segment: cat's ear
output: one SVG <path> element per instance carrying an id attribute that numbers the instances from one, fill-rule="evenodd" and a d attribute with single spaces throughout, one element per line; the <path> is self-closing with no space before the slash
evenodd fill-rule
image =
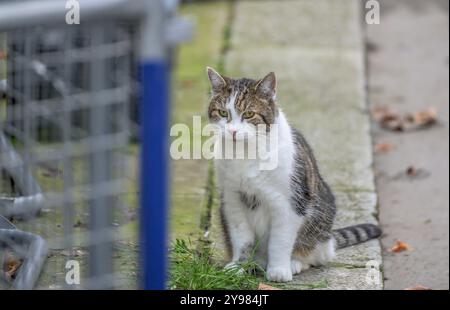
<path id="1" fill-rule="evenodd" d="M 222 76 L 212 68 L 211 67 L 207 67 L 207 73 L 210 81 L 211 87 L 213 92 L 219 92 L 223 90 L 227 84 L 226 79 L 228 78 Z"/>
<path id="2" fill-rule="evenodd" d="M 274 72 L 271 72 L 268 74 L 257 83 L 256 88 L 257 94 L 258 94 L 263 97 L 275 98 L 276 92 L 276 86 L 277 82 L 276 81 L 276 77 Z"/>

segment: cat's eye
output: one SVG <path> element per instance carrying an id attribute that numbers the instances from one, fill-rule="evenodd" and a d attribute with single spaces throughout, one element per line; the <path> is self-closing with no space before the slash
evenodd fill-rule
<path id="1" fill-rule="evenodd" d="M 228 117 L 228 112 L 224 110 L 220 110 L 218 111 L 220 116 L 223 117 Z"/>
<path id="2" fill-rule="evenodd" d="M 247 111 L 243 113 L 243 117 L 246 119 L 252 118 L 255 114 L 253 111 Z"/>

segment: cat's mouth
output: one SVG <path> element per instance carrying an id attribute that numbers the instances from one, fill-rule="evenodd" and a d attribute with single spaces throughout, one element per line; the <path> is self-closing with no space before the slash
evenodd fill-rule
<path id="1" fill-rule="evenodd" d="M 248 134 L 242 134 L 235 132 L 231 133 L 228 133 L 224 135 L 224 138 L 230 140 L 234 141 L 232 142 L 235 143 L 241 141 L 246 141 L 250 138 Z"/>

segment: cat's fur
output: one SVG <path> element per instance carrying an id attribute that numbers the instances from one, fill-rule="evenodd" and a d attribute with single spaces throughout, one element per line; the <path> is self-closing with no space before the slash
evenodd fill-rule
<path id="1" fill-rule="evenodd" d="M 223 227 L 232 261 L 227 266 L 233 266 L 238 262 L 247 259 L 254 250 L 257 262 L 265 268 L 268 280 L 284 282 L 292 280 L 292 276 L 312 265 L 321 265 L 331 260 L 335 254 L 335 249 L 351 245 L 377 237 L 382 233 L 377 226 L 370 224 L 363 224 L 332 231 L 336 210 L 335 199 L 329 187 L 320 174 L 312 150 L 302 135 L 295 129 L 290 126 L 284 114 L 276 105 L 276 79 L 274 74 L 270 73 L 261 80 L 243 79 L 234 79 L 222 76 L 209 67 L 207 71 L 211 84 L 212 96 L 208 111 L 209 121 L 219 126 L 222 138 L 237 140 L 255 136 L 255 126 L 259 124 L 268 124 L 268 132 L 275 123 L 278 127 L 278 166 L 272 170 L 261 170 L 257 164 L 258 160 L 216 159 L 215 164 L 218 184 L 221 195 L 221 215 Z M 247 111 L 251 111 L 251 118 L 245 119 L 243 114 Z"/>

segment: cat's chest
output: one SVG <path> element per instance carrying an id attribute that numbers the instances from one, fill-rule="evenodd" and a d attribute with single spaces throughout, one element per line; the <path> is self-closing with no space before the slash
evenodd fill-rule
<path id="1" fill-rule="evenodd" d="M 271 175 L 277 174 L 275 171 L 267 171 L 261 170 L 257 163 L 255 162 L 243 160 L 231 160 L 229 161 L 220 161 L 217 163 L 218 175 L 221 180 L 220 180 L 226 187 L 230 187 L 240 191 L 249 192 L 253 194 L 256 194 L 262 190 L 268 189 L 274 185 Z"/>

